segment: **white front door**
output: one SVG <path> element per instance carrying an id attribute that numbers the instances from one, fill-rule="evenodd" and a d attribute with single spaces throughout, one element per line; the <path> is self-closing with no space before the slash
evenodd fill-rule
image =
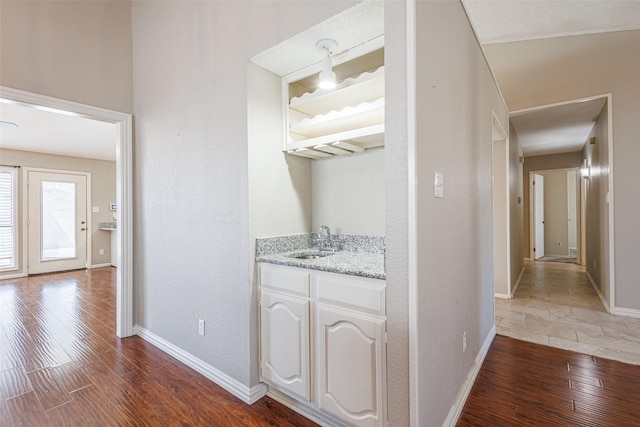
<path id="1" fill-rule="evenodd" d="M 28 253 L 28 274 L 34 274 L 86 268 L 87 264 L 87 175 L 28 171 L 28 234 L 29 238 Z"/>
<path id="2" fill-rule="evenodd" d="M 544 256 L 544 178 L 542 175 L 534 174 L 533 187 L 534 185 L 534 259 L 538 259 Z"/>

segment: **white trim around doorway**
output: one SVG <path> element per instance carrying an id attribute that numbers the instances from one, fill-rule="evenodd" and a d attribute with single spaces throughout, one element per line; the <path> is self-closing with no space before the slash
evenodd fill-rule
<path id="1" fill-rule="evenodd" d="M 117 271 L 116 324 L 116 335 L 120 337 L 126 337 L 133 334 L 133 306 L 132 219 L 132 175 L 133 164 L 132 147 L 133 118 L 131 114 L 124 113 L 51 97 L 0 86 L 0 102 L 40 109 L 116 124 L 119 130 L 116 150 L 117 204 L 118 240 L 121 248 Z"/>

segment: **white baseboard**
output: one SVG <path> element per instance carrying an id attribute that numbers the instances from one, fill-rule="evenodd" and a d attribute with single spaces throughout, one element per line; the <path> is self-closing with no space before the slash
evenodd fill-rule
<path id="1" fill-rule="evenodd" d="M 87 268 L 91 269 L 107 267 L 111 267 L 111 263 L 104 263 L 100 264 L 94 264 Z"/>
<path id="2" fill-rule="evenodd" d="M 27 274 L 23 273 L 13 273 L 15 274 L 0 275 L 0 280 L 7 280 L 19 278 L 23 278 L 28 276 Z"/>
<path id="3" fill-rule="evenodd" d="M 167 353 L 206 377 L 248 404 L 252 404 L 261 398 L 266 395 L 267 388 L 265 384 L 260 384 L 250 388 L 221 371 L 182 349 L 140 326 L 136 325 L 133 330 L 135 334 Z"/>
<path id="4" fill-rule="evenodd" d="M 510 296 L 506 294 L 500 293 L 494 293 L 494 297 L 497 298 L 506 299 L 510 299 Z"/>
<path id="5" fill-rule="evenodd" d="M 494 325 L 489 332 L 468 374 L 448 415 L 443 424 L 443 427 L 448 426 L 454 427 L 458 420 L 475 381 L 492 342 L 496 335 L 496 330 Z"/>
<path id="6" fill-rule="evenodd" d="M 599 297 L 604 306 L 606 310 L 609 314 L 614 314 L 610 308 L 604 296 L 601 292 L 597 284 L 588 271 L 586 271 L 586 274 L 589 280 L 589 281 Z"/>
<path id="7" fill-rule="evenodd" d="M 623 316 L 638 318 L 640 318 L 640 310 L 634 309 L 624 308 L 618 307 L 614 307 L 612 314 Z"/>
<path id="8" fill-rule="evenodd" d="M 520 283 L 523 276 L 525 270 L 523 265 L 516 281 L 509 297 L 511 299 L 513 298 Z"/>

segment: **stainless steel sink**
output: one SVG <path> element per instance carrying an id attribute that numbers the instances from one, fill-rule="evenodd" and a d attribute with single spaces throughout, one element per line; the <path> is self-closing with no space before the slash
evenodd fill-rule
<path id="1" fill-rule="evenodd" d="M 303 260 L 317 259 L 332 255 L 333 255 L 333 253 L 327 252 L 314 252 L 312 253 L 303 253 L 299 254 L 291 255 L 289 257 L 297 259 L 305 259 Z"/>

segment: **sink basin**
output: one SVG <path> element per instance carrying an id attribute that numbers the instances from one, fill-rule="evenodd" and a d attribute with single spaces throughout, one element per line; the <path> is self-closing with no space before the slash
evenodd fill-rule
<path id="1" fill-rule="evenodd" d="M 305 260 L 322 258 L 328 256 L 333 255 L 333 253 L 314 252 L 312 253 L 306 253 L 291 255 L 289 257 L 297 259 L 303 259 Z"/>

